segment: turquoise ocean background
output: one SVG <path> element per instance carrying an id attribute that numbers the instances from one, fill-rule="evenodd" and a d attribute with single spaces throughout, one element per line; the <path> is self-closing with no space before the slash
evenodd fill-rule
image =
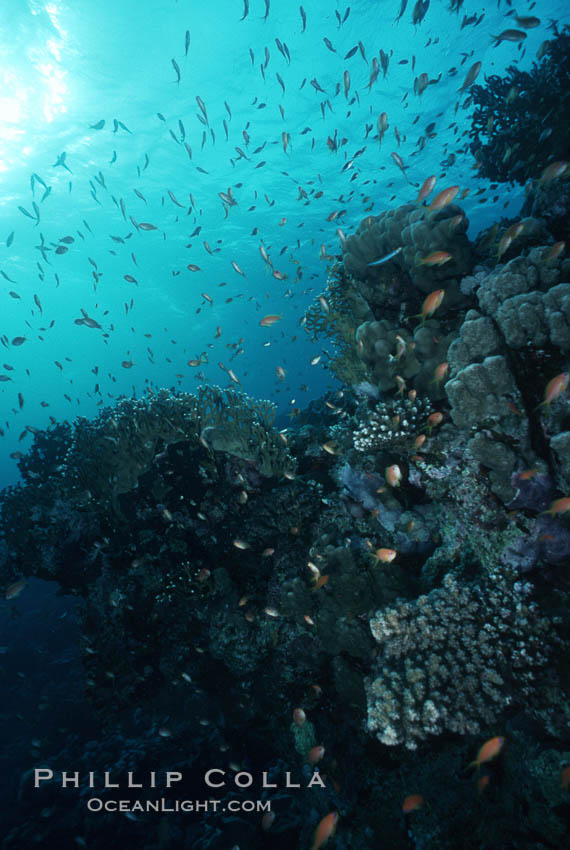
<path id="1" fill-rule="evenodd" d="M 435 0 L 420 26 L 412 25 L 412 2 L 398 23 L 399 2 L 305 2 L 305 33 L 298 5 L 272 0 L 267 17 L 264 0 L 252 0 L 245 20 L 243 0 L 222 0 L 216 3 L 176 2 L 4 0 L 0 9 L 0 271 L 1 370 L 13 380 L 0 383 L 0 487 L 18 479 L 15 455 L 31 444 L 29 429 L 80 415 L 90 417 L 121 394 L 142 396 L 148 385 L 194 391 L 202 380 L 230 386 L 227 370 L 232 368 L 245 393 L 274 400 L 282 414 L 321 395 L 334 382 L 321 365 L 309 362 L 321 351 L 300 325 L 306 307 L 325 287 L 327 262 L 318 258 L 323 244 L 327 255 L 340 254 L 338 229 L 351 234 L 373 202 L 373 214 L 414 199 L 425 177 L 437 173 L 439 188 L 456 183 L 472 191 L 462 204 L 470 220 L 470 237 L 499 218 L 518 214 L 524 190 L 502 184 L 494 193 L 475 174 L 466 136 L 471 111 L 456 94 L 470 66 L 481 59 L 483 75 L 502 74 L 519 54 L 518 46 L 507 41 L 494 48 L 492 37 L 511 25 L 507 6 L 466 1 L 457 13 Z M 528 30 L 519 69 L 529 69 L 553 19 L 561 26 L 570 19 L 566 2 L 540 2 L 516 11 L 541 17 L 541 27 Z M 371 62 L 381 49 L 390 56 L 389 68 L 368 90 Z M 413 78 L 424 72 L 441 80 L 418 97 L 413 91 Z M 390 125 L 381 146 L 376 139 L 376 119 L 385 110 Z M 219 195 L 230 187 L 237 202 L 226 215 Z M 416 143 L 431 122 L 436 122 L 435 134 L 420 152 Z M 260 253 L 262 245 L 284 280 L 269 273 Z M 270 328 L 258 326 L 264 314 L 282 314 L 282 320 Z M 394 151 L 404 159 L 409 185 L 389 155 Z M 84 310 L 102 329 L 75 324 Z M 326 143 L 335 132 L 345 143 L 333 154 Z M 460 28 L 464 17 L 485 13 L 481 23 Z M 201 122 L 197 96 L 205 103 L 209 127 Z M 343 92 L 343 71 L 351 73 L 348 97 Z M 205 352 L 208 360 L 196 368 L 187 364 Z M 135 229 L 130 216 L 157 229 Z M 350 58 L 343 59 L 360 41 L 364 49 Z M 453 167 L 440 165 L 453 152 L 457 155 Z M 290 63 L 277 47 L 277 40 L 289 49 Z M 64 151 L 67 168 L 55 163 Z"/>

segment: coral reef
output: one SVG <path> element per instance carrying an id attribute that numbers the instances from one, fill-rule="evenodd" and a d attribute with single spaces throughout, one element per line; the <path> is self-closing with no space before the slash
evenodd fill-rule
<path id="1" fill-rule="evenodd" d="M 379 648 L 374 677 L 367 680 L 368 718 L 366 727 L 388 746 L 402 744 L 414 750 L 422 739 L 448 731 L 459 734 L 476 734 L 497 720 L 504 708 L 514 702 L 526 703 L 537 693 L 536 670 L 545 664 L 549 647 L 553 646 L 552 622 L 538 615 L 533 605 L 527 603 L 513 587 L 513 576 L 497 571 L 490 575 L 485 586 L 460 584 L 452 574 L 445 575 L 442 587 L 411 602 L 400 602 L 397 606 L 378 611 L 369 624 Z"/>
<path id="2" fill-rule="evenodd" d="M 222 765 L 229 785 L 218 793 L 223 805 L 254 793 L 230 785 L 238 763 L 276 783 L 260 793 L 275 806 L 274 845 L 309 846 L 317 822 L 330 811 L 346 812 L 346 846 L 371 846 L 378 839 L 435 850 L 487 846 L 500 847 L 512 805 L 531 836 L 564 844 L 559 769 L 568 738 L 570 681 L 567 663 L 570 542 L 569 512 L 549 507 L 570 492 L 570 404 L 566 390 L 570 341 L 570 262 L 551 249 L 552 236 L 538 219 L 498 223 L 471 248 L 459 206 L 431 213 L 426 206 L 408 205 L 366 220 L 344 244 L 344 261 L 330 268 L 327 287 L 306 312 L 306 330 L 327 339 L 328 367 L 347 387 L 327 393 L 276 431 L 274 406 L 233 391 L 205 387 L 196 394 L 161 392 L 143 400 L 123 399 L 97 416 L 35 432 L 31 449 L 18 460 L 23 482 L 0 494 L 0 577 L 11 601 L 10 583 L 39 576 L 81 599 L 74 622 L 81 653 L 77 687 L 96 719 L 115 729 L 81 749 L 74 735 L 46 763 L 137 770 L 152 762 L 152 769 L 189 771 L 189 788 L 198 787 L 201 768 Z M 60 798 L 46 786 L 41 815 L 26 775 L 9 826 L 6 848 L 65 843 L 70 832 L 81 837 L 80 819 L 70 825 Z M 196 830 L 173 817 L 170 835 L 157 843 L 210 849 L 237 844 L 255 849 L 266 845 L 266 828 L 236 815 L 221 821 L 205 816 Z M 506 736 L 505 752 L 476 775 L 492 783 L 484 802 L 493 816 L 481 820 L 476 785 L 464 771 L 487 736 Z M 122 819 L 114 839 L 154 848 L 157 840 L 147 822 Z M 402 818 L 403 787 L 424 795 L 431 805 Z M 278 783 L 291 772 L 305 784 L 318 772 L 326 787 L 289 791 Z M 89 825 L 89 845 L 108 839 L 110 820 L 100 817 Z M 454 254 L 441 266 L 418 265 L 418 260 L 437 248 Z M 367 264 L 397 248 L 403 249 L 379 267 Z M 547 400 L 545 387 L 557 374 L 558 392 Z M 518 232 L 500 256 L 496 242 Z M 541 758 L 545 729 L 554 748 Z M 438 776 L 448 791 L 432 793 Z M 425 759 L 409 754 L 421 744 Z M 531 765 L 523 782 L 519 765 Z M 534 187 L 537 199 L 549 184 Z"/>
<path id="3" fill-rule="evenodd" d="M 161 448 L 180 441 L 201 442 L 205 448 L 224 452 L 255 463 L 261 475 L 271 477 L 293 467 L 283 442 L 271 427 L 275 416 L 275 407 L 271 402 L 251 400 L 244 394 L 212 387 L 202 387 L 196 396 L 186 393 L 176 395 L 164 390 L 148 399 L 120 399 L 115 408 L 106 408 L 92 421 L 79 417 L 72 426 L 36 434 L 31 452 L 19 462 L 24 480 L 33 483 L 31 471 L 46 473 L 45 459 L 46 451 L 52 455 L 50 485 L 66 494 L 83 495 L 88 500 L 110 501 L 117 509 L 119 496 L 135 488 L 141 475 L 148 469 Z"/>
<path id="4" fill-rule="evenodd" d="M 564 368 L 565 358 L 570 348 L 570 285 L 564 281 L 570 278 L 570 261 L 563 259 L 546 262 L 547 246 L 537 246 L 529 249 L 527 256 L 519 256 L 490 271 L 476 271 L 472 280 L 481 313 L 471 309 L 466 315 L 457 339 L 450 345 L 448 354 L 451 376 L 444 387 L 451 406 L 451 417 L 458 427 L 478 432 L 470 438 L 467 449 L 490 473 L 493 491 L 505 502 L 512 500 L 515 494 L 511 478 L 517 467 L 521 469 L 534 465 L 539 442 L 526 412 L 534 413 L 541 400 L 538 387 L 546 385 L 553 371 Z M 556 468 L 560 469 L 559 484 L 564 487 L 568 458 L 568 442 L 558 432 L 568 431 L 563 418 L 556 428 L 542 426 L 544 442 L 554 438 L 551 453 L 558 446 Z"/>
<path id="5" fill-rule="evenodd" d="M 341 382 L 350 385 L 366 379 L 366 370 L 357 355 L 355 342 L 356 330 L 361 322 L 373 319 L 373 315 L 368 304 L 360 294 L 353 280 L 347 274 L 342 266 L 334 264 L 328 276 L 326 289 L 307 310 L 305 316 L 305 326 L 307 331 L 315 339 L 323 335 L 331 337 L 335 346 L 335 355 L 330 358 L 329 369 Z"/>
<path id="6" fill-rule="evenodd" d="M 548 42 L 548 52 L 538 63 L 534 62 L 530 72 L 521 71 L 515 66 L 510 66 L 505 77 L 493 75 L 486 77 L 485 85 L 473 85 L 470 92 L 471 101 L 475 104 L 470 133 L 470 148 L 478 163 L 480 176 L 496 181 L 525 183 L 528 178 L 538 178 L 545 167 L 554 160 L 567 160 L 570 155 L 567 127 L 570 120 L 570 110 L 567 97 L 568 78 L 570 73 L 570 27 L 564 26 L 560 31 L 554 23 L 554 36 Z"/>
<path id="7" fill-rule="evenodd" d="M 440 398 L 444 395 L 442 387 L 446 380 L 437 381 L 434 376 L 437 366 L 445 361 L 449 344 L 455 337 L 455 332 L 444 333 L 440 323 L 433 320 L 429 320 L 417 327 L 413 333 L 403 327 L 394 326 L 386 320 L 361 323 L 356 332 L 356 349 L 358 358 L 365 364 L 367 377 L 384 393 L 398 386 L 398 381 L 401 377 L 412 387 L 424 392 L 434 399 Z"/>
<path id="8" fill-rule="evenodd" d="M 342 241 L 343 265 L 335 264 L 328 279 L 326 291 L 320 295 L 306 313 L 306 329 L 315 339 L 325 334 L 332 340 L 336 354 L 330 357 L 329 368 L 343 383 L 353 385 L 367 380 L 384 392 L 396 387 L 400 377 L 410 381 L 410 385 L 434 399 L 443 397 L 442 383 L 434 378 L 435 368 L 445 361 L 448 345 L 456 335 L 456 323 L 452 321 L 440 322 L 420 314 L 422 297 L 444 285 L 445 296 L 437 309 L 444 314 L 464 301 L 459 285 L 460 277 L 470 271 L 473 259 L 471 245 L 466 235 L 468 221 L 460 207 L 450 204 L 439 210 L 430 211 L 429 207 L 408 204 L 362 220 L 355 233 Z M 425 262 L 433 253 L 442 251 L 449 255 L 442 263 Z M 371 265 L 377 259 L 391 254 L 395 255 L 378 266 Z M 409 321 L 423 320 L 412 331 Z"/>
<path id="9" fill-rule="evenodd" d="M 403 449 L 413 450 L 415 439 L 428 428 L 427 418 L 433 409 L 429 401 L 418 397 L 414 398 L 408 396 L 377 404 L 366 420 L 360 424 L 353 434 L 354 447 L 359 451 L 367 451 L 388 446 L 395 448 L 401 445 Z"/>
<path id="10" fill-rule="evenodd" d="M 565 259 L 547 263 L 546 258 L 548 247 L 534 247 L 526 257 L 518 257 L 499 267 L 482 278 L 476 294 L 481 310 L 496 321 L 509 347 L 522 348 L 529 345 L 538 349 L 548 344 L 566 350 L 570 346 L 568 285 L 565 281 L 570 278 L 570 261 Z"/>
<path id="11" fill-rule="evenodd" d="M 462 209 L 454 204 L 449 204 L 441 210 L 430 212 L 428 208 L 412 204 L 407 204 L 374 216 L 368 216 L 360 222 L 354 235 L 348 236 L 343 242 L 343 262 L 348 274 L 359 279 L 374 278 L 378 273 L 385 274 L 386 270 L 368 265 L 401 247 L 401 252 L 388 262 L 387 267 L 403 268 L 412 277 L 414 286 L 426 294 L 444 283 L 450 291 L 450 302 L 454 299 L 450 281 L 466 273 L 471 267 L 471 248 L 466 233 L 469 223 Z M 445 251 L 451 253 L 451 259 L 439 267 L 423 267 L 420 261 L 435 251 Z"/>
<path id="12" fill-rule="evenodd" d="M 564 240 L 568 234 L 570 222 L 570 181 L 567 176 L 566 179 L 557 179 L 543 183 L 538 180 L 530 180 L 525 187 L 526 198 L 521 211 L 522 215 L 531 216 L 544 222 L 555 240 Z M 542 243 L 546 242 L 543 238 Z"/>

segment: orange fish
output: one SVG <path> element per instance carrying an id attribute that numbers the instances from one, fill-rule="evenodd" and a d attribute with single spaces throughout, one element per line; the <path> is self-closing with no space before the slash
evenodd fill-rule
<path id="1" fill-rule="evenodd" d="M 442 209 L 454 200 L 459 191 L 459 186 L 455 185 L 447 188 L 438 193 L 428 207 L 429 211 L 436 211 Z"/>
<path id="2" fill-rule="evenodd" d="M 449 370 L 449 364 L 446 360 L 436 367 L 434 374 L 433 382 L 438 386 L 447 374 Z"/>
<path id="3" fill-rule="evenodd" d="M 497 259 L 500 260 L 502 256 L 508 249 L 515 240 L 524 230 L 524 224 L 521 222 L 517 222 L 509 227 L 505 232 L 499 243 Z"/>
<path id="4" fill-rule="evenodd" d="M 565 241 L 559 241 L 554 244 L 549 250 L 547 254 L 545 260 L 547 264 L 552 260 L 556 259 L 559 255 L 563 253 L 565 249 Z"/>
<path id="5" fill-rule="evenodd" d="M 14 599 L 20 595 L 27 585 L 27 581 L 25 579 L 21 579 L 11 584 L 6 588 L 4 598 L 7 600 Z"/>
<path id="6" fill-rule="evenodd" d="M 335 441 L 329 441 L 322 444 L 321 448 L 326 452 L 332 455 L 337 455 L 338 453 L 337 449 L 337 445 Z"/>
<path id="7" fill-rule="evenodd" d="M 406 350 L 407 346 L 406 342 L 401 335 L 396 335 L 396 360 L 400 360 Z"/>
<path id="8" fill-rule="evenodd" d="M 313 590 L 315 591 L 326 585 L 329 579 L 329 575 L 325 573 L 325 575 L 320 576 L 314 585 Z"/>
<path id="9" fill-rule="evenodd" d="M 399 487 L 402 479 L 402 473 L 398 465 L 395 464 L 385 468 L 385 474 L 386 480 L 389 485 L 393 487 Z"/>
<path id="10" fill-rule="evenodd" d="M 476 766 L 478 769 L 483 764 L 495 758 L 501 751 L 506 738 L 497 736 L 487 741 L 480 749 L 475 760 L 470 763 L 469 767 Z"/>
<path id="11" fill-rule="evenodd" d="M 570 163 L 563 161 L 556 161 L 544 169 L 540 178 L 539 183 L 549 182 L 557 178 L 565 176 L 570 172 Z"/>
<path id="12" fill-rule="evenodd" d="M 524 418 L 524 415 L 511 400 L 507 400 L 506 404 L 510 411 L 516 415 L 521 416 L 519 417 Z"/>
<path id="13" fill-rule="evenodd" d="M 478 778 L 477 783 L 477 788 L 478 794 L 482 793 L 488 785 L 490 781 L 490 774 L 483 774 Z"/>
<path id="14" fill-rule="evenodd" d="M 570 381 L 570 373 L 564 372 L 554 377 L 546 386 L 546 387 L 543 401 L 535 408 L 537 409 L 543 405 L 549 406 L 554 400 L 566 390 Z"/>
<path id="15" fill-rule="evenodd" d="M 285 379 L 286 373 L 284 369 L 280 366 L 278 366 L 276 370 L 276 374 L 279 380 L 283 381 Z"/>
<path id="16" fill-rule="evenodd" d="M 427 317 L 431 316 L 439 307 L 443 301 L 445 294 L 445 290 L 436 290 L 427 296 L 423 303 L 421 313 L 411 318 L 421 318 L 423 323 Z"/>
<path id="17" fill-rule="evenodd" d="M 325 749 L 321 744 L 312 748 L 308 753 L 307 760 L 310 765 L 314 765 L 320 761 L 321 761 L 325 753 Z"/>
<path id="18" fill-rule="evenodd" d="M 387 548 L 379 548 L 374 554 L 377 564 L 380 560 L 384 563 L 390 563 L 396 558 L 397 554 L 396 550 L 391 549 Z"/>
<path id="19" fill-rule="evenodd" d="M 422 795 L 416 794 L 408 795 L 404 800 L 402 806 L 402 811 L 404 814 L 408 814 L 420 808 L 424 805 L 424 799 Z"/>
<path id="20" fill-rule="evenodd" d="M 420 203 L 430 194 L 434 187 L 437 179 L 435 175 L 432 175 L 425 180 L 421 187 L 416 200 L 417 203 Z"/>
<path id="21" fill-rule="evenodd" d="M 263 327 L 268 327 L 272 325 L 281 320 L 282 316 L 275 314 L 270 314 L 265 316 L 260 320 L 259 325 Z"/>
<path id="22" fill-rule="evenodd" d="M 436 411 L 428 416 L 428 429 L 431 436 L 431 431 L 433 427 L 440 425 L 443 420 L 443 415 L 440 411 Z"/>
<path id="23" fill-rule="evenodd" d="M 462 223 L 464 219 L 464 215 L 460 214 L 459 214 L 450 219 L 449 220 L 450 226 L 455 229 L 456 228 Z"/>
<path id="24" fill-rule="evenodd" d="M 265 831 L 269 830 L 275 820 L 276 815 L 275 811 L 265 812 L 262 818 L 261 825 L 262 829 Z"/>
<path id="25" fill-rule="evenodd" d="M 440 267 L 452 259 L 452 254 L 444 251 L 435 251 L 417 261 L 415 265 L 420 266 L 424 265 L 429 267 L 436 266 Z"/>
<path id="26" fill-rule="evenodd" d="M 570 766 L 567 766 L 562 769 L 561 774 L 561 787 L 566 791 L 568 791 L 570 784 Z"/>
<path id="27" fill-rule="evenodd" d="M 318 850 L 326 844 L 331 836 L 333 836 L 335 832 L 339 817 L 338 812 L 331 812 L 320 821 L 315 831 L 314 838 L 311 850 Z"/>
<path id="28" fill-rule="evenodd" d="M 563 497 L 552 502 L 548 510 L 544 511 L 541 515 L 544 514 L 548 514 L 552 516 L 562 513 L 564 513 L 570 510 L 570 497 Z"/>
<path id="29" fill-rule="evenodd" d="M 538 474 L 539 470 L 538 468 L 529 468 L 520 473 L 520 480 L 527 481 L 525 480 L 530 480 Z"/>
<path id="30" fill-rule="evenodd" d="M 296 708 L 293 712 L 293 719 L 296 725 L 301 726 L 303 725 L 306 719 L 306 714 L 302 708 Z"/>
<path id="31" fill-rule="evenodd" d="M 406 388 L 406 382 L 402 376 L 396 374 L 395 379 L 398 388 L 397 393 L 403 396 L 403 394 Z"/>

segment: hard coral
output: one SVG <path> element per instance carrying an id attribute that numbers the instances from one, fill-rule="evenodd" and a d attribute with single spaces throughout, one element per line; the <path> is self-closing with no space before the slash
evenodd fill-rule
<path id="1" fill-rule="evenodd" d="M 149 467 L 159 445 L 188 440 L 197 442 L 201 435 L 207 446 L 257 463 L 263 475 L 281 474 L 288 462 L 283 444 L 271 428 L 276 409 L 270 402 L 252 400 L 243 394 L 217 388 L 202 387 L 196 397 L 188 393 L 175 395 L 163 390 L 149 400 L 121 399 L 114 408 L 104 409 L 96 420 L 81 419 L 77 421 L 63 467 L 63 475 L 72 487 L 85 489 L 98 499 L 109 499 L 116 506 L 118 496 L 136 487 L 140 475 Z"/>
<path id="2" fill-rule="evenodd" d="M 386 268 L 401 269 L 409 274 L 415 287 L 427 294 L 443 282 L 470 271 L 472 261 L 470 244 L 466 234 L 468 220 L 460 207 L 450 204 L 440 211 L 430 212 L 428 208 L 411 203 L 383 212 L 377 216 L 368 216 L 361 221 L 354 235 L 349 236 L 343 243 L 343 261 L 347 272 L 362 281 L 367 277 L 373 279 L 384 271 L 383 267 L 369 267 L 371 263 L 401 247 L 402 251 L 386 263 Z M 439 267 L 424 267 L 419 262 L 434 251 L 445 251 L 451 253 L 451 259 Z"/>
<path id="3" fill-rule="evenodd" d="M 458 734 L 475 734 L 495 721 L 511 702 L 526 703 L 538 690 L 535 681 L 535 670 L 545 663 L 548 653 L 548 640 L 552 634 L 553 624 L 544 617 L 513 588 L 511 578 L 506 571 L 496 570 L 485 586 L 460 584 L 450 573 L 445 576 L 442 587 L 412 602 L 400 602 L 395 606 L 378 611 L 370 622 L 371 632 L 380 646 L 373 678 L 366 680 L 368 708 L 367 730 L 388 746 L 403 744 L 409 749 L 416 749 L 419 741 L 448 730 Z"/>
<path id="4" fill-rule="evenodd" d="M 439 210 L 430 211 L 428 207 L 410 203 L 374 216 L 368 216 L 361 221 L 355 233 L 342 241 L 343 264 L 334 263 L 328 278 L 326 291 L 317 298 L 306 313 L 306 329 L 315 337 L 325 334 L 331 338 L 336 351 L 330 359 L 329 368 L 342 382 L 354 385 L 365 380 L 371 381 L 383 391 L 395 387 L 397 374 L 405 379 L 414 378 L 413 386 L 434 398 L 442 397 L 439 379 L 434 381 L 434 369 L 444 361 L 448 345 L 456 334 L 443 332 L 438 322 L 417 326 L 413 335 L 405 326 L 405 317 L 417 319 L 425 295 L 444 285 L 445 298 L 440 313 L 464 301 L 459 288 L 459 278 L 472 268 L 472 249 L 466 234 L 468 221 L 460 207 L 450 204 Z M 407 345 L 405 351 L 394 357 L 399 336 Z M 439 251 L 446 255 L 443 263 L 433 262 L 430 256 Z M 389 260 L 376 266 L 370 264 L 387 255 L 392 255 Z"/>
<path id="5" fill-rule="evenodd" d="M 428 427 L 427 419 L 432 410 L 430 402 L 419 397 L 412 400 L 408 398 L 394 399 L 377 405 L 366 420 L 353 433 L 354 447 L 359 451 L 367 451 L 382 448 L 398 446 L 412 450 L 415 438 Z"/>
<path id="6" fill-rule="evenodd" d="M 366 365 L 369 376 L 383 392 L 395 388 L 402 378 L 412 387 L 428 395 L 434 400 L 443 397 L 442 380 L 435 380 L 435 373 L 437 366 L 445 362 L 449 344 L 455 337 L 455 332 L 444 333 L 439 322 L 432 319 L 417 327 L 412 334 L 405 328 L 383 320 L 363 323 L 358 327 L 356 334 L 356 347 L 359 359 Z"/>

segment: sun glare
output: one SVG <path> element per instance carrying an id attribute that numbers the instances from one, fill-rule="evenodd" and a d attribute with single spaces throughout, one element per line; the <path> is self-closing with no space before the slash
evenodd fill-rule
<path id="1" fill-rule="evenodd" d="M 59 19 L 59 9 L 55 3 L 48 3 L 44 6 L 52 28 L 48 38 L 31 45 L 26 52 L 27 62 L 20 67 L 0 67 L 0 140 L 0 171 L 5 171 L 14 147 L 37 121 L 38 117 L 48 123 L 67 112 L 65 101 L 68 91 L 66 83 L 67 73 L 61 65 L 62 55 L 67 33 L 62 29 Z M 28 146 L 19 150 L 20 155 L 32 149 Z M 39 14 L 32 7 L 32 14 Z"/>

